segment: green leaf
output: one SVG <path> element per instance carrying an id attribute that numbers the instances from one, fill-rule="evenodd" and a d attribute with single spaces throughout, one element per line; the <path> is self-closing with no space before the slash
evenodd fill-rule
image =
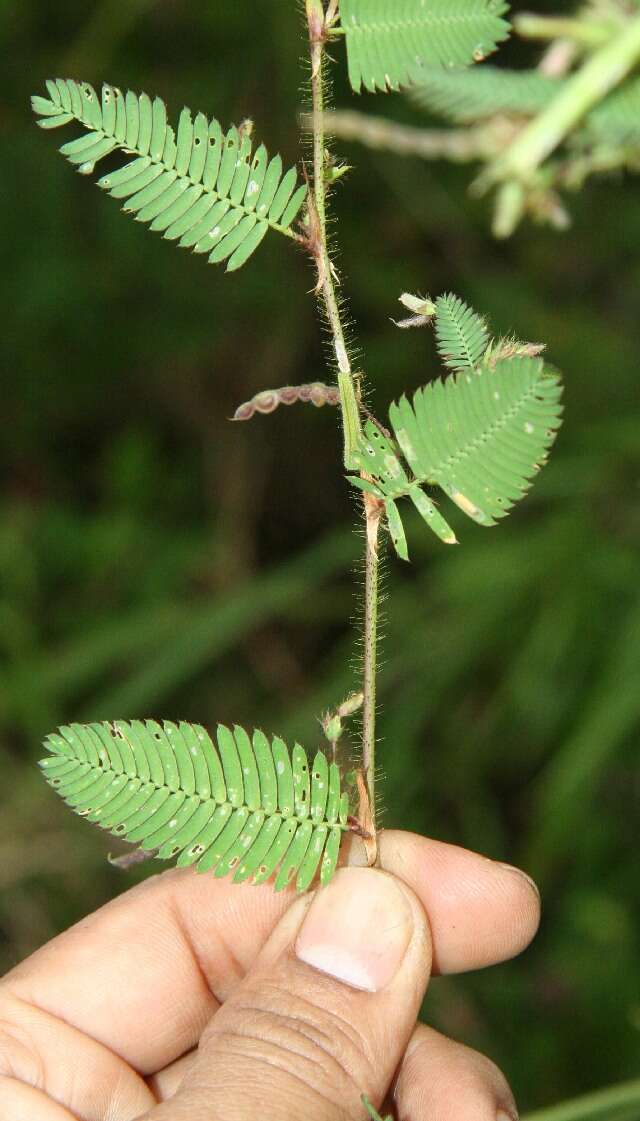
<path id="1" fill-rule="evenodd" d="M 162 859 L 178 858 L 179 866 L 197 865 L 198 871 L 214 871 L 218 877 L 234 873 L 234 881 L 264 882 L 277 872 L 275 890 L 281 890 L 296 880 L 297 891 L 307 890 L 320 869 L 321 883 L 327 883 L 335 871 L 348 811 L 338 769 L 318 751 L 311 772 L 304 750 L 296 743 L 292 755 L 282 740 L 255 730 L 252 740 L 242 728 L 218 726 L 216 744 L 200 725 L 149 720 L 64 726 L 44 741 L 50 755 L 39 763 L 48 781 L 75 812 Z"/>
<path id="2" fill-rule="evenodd" d="M 350 82 L 354 90 L 359 93 L 363 87 L 370 91 L 393 89 L 419 81 L 420 67 L 441 67 L 464 66 L 487 56 L 509 33 L 509 24 L 502 18 L 509 6 L 506 0 L 411 0 L 395 0 L 392 6 L 388 0 L 340 0 L 341 24 L 346 36 Z"/>
<path id="3" fill-rule="evenodd" d="M 482 65 L 469 68 L 445 71 L 437 68 L 425 68 L 416 76 L 415 85 L 408 92 L 411 101 L 422 109 L 457 123 L 472 123 L 500 113 L 530 116 L 545 108 L 564 84 L 564 80 L 548 77 L 534 70 L 512 71 L 488 65 Z"/>
<path id="4" fill-rule="evenodd" d="M 406 398 L 391 406 L 390 417 L 395 436 L 418 482 L 437 484 L 470 517 L 481 525 L 489 526 L 504 517 L 529 488 L 531 481 L 546 459 L 561 422 L 561 388 L 558 375 L 544 367 L 543 360 L 523 357 L 505 360 L 431 384 L 417 391 L 411 404 Z"/>
<path id="5" fill-rule="evenodd" d="M 370 420 L 364 426 L 362 442 L 354 457 L 356 465 L 373 480 L 369 481 L 356 477 L 350 477 L 350 482 L 359 489 L 372 493 L 385 502 L 388 528 L 394 548 L 401 559 L 408 560 L 406 537 L 395 500 L 403 496 L 409 497 L 434 533 L 446 544 L 456 544 L 456 538 L 454 532 L 422 489 L 410 480 L 398 454 L 398 448 Z"/>
<path id="6" fill-rule="evenodd" d="M 406 537 L 396 500 L 408 497 L 429 527 L 444 544 L 457 544 L 455 533 L 423 486 L 439 486 L 465 514 L 483 526 L 493 526 L 524 496 L 547 457 L 562 421 L 560 376 L 538 357 L 544 347 L 507 338 L 491 341 L 485 320 L 453 294 L 438 298 L 434 322 L 438 348 L 445 365 L 457 372 L 444 381 L 437 380 L 418 390 L 410 403 L 405 396 L 389 409 L 394 439 L 370 420 L 366 422 L 354 460 L 362 475 L 350 477 L 351 484 L 384 502 L 390 536 L 399 558 L 408 560 Z"/>
<path id="7" fill-rule="evenodd" d="M 447 294 L 436 301 L 435 327 L 438 350 L 446 366 L 456 371 L 473 370 L 486 351 L 489 341 L 489 333 L 486 321 L 455 295 Z"/>
<path id="8" fill-rule="evenodd" d="M 295 167 L 283 174 L 281 157 L 270 160 L 263 144 L 253 154 L 250 136 L 233 127 L 224 136 L 219 122 L 199 112 L 193 120 L 189 108 L 182 111 L 176 133 L 168 123 L 165 102 L 104 85 L 101 100 L 90 84 L 59 80 L 46 82 L 49 98 L 34 96 L 32 105 L 40 126 L 50 130 L 75 120 L 85 128 L 83 135 L 62 146 L 60 152 L 84 174 L 90 174 L 99 161 L 118 149 L 129 158 L 125 165 L 99 179 L 98 186 L 125 202 L 123 209 L 167 238 L 200 253 L 206 252 L 210 263 L 227 262 L 228 272 L 240 268 L 257 249 L 270 228 L 293 239 L 291 227 L 302 207 L 308 190 L 298 183 Z"/>

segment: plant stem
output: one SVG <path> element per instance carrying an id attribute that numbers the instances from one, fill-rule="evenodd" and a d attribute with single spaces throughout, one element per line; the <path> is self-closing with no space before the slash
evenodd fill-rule
<path id="1" fill-rule="evenodd" d="M 363 727 L 362 764 L 369 797 L 371 821 L 375 831 L 375 786 L 376 748 L 377 662 L 379 607 L 379 566 L 378 540 L 381 517 L 381 506 L 373 496 L 364 495 L 366 522 L 365 587 L 364 622 Z"/>
<path id="2" fill-rule="evenodd" d="M 640 57 L 640 15 L 629 22 L 624 29 L 588 59 L 581 69 L 568 79 L 561 90 L 548 107 L 525 128 L 503 157 L 499 158 L 482 178 L 487 183 L 509 180 L 516 180 L 522 183 L 530 181 L 539 166 L 560 144 L 591 108 L 596 105 L 627 76 Z"/>
<path id="3" fill-rule="evenodd" d="M 336 4 L 331 4 L 326 15 L 323 0 L 305 0 L 311 52 L 312 83 L 313 189 L 310 211 L 310 244 L 318 270 L 318 291 L 322 296 L 337 362 L 344 436 L 344 462 L 348 470 L 358 470 L 355 454 L 361 438 L 360 408 L 336 291 L 336 276 L 328 248 L 326 205 L 328 170 L 325 142 L 324 112 L 325 108 L 324 82 L 325 48 L 327 33 L 327 17 L 335 16 Z M 381 511 L 375 500 L 364 494 L 366 525 L 363 702 L 362 763 L 370 804 L 370 826 L 375 833 L 374 819 L 376 716 L 376 691 L 379 579 L 378 536 Z"/>
<path id="4" fill-rule="evenodd" d="M 609 41 L 616 28 L 614 21 L 600 21 L 539 15 L 532 13 L 521 13 L 514 17 L 514 28 L 521 37 L 539 40 L 554 40 L 562 38 L 569 39 L 588 48 L 598 47 Z"/>
<path id="5" fill-rule="evenodd" d="M 527 1115 L 524 1121 L 597 1121 L 614 1120 L 618 1115 L 626 1117 L 629 1111 L 640 1108 L 640 1080 L 635 1080 L 609 1087 Z"/>
<path id="6" fill-rule="evenodd" d="M 311 52 L 312 80 L 312 117 L 314 174 L 313 193 L 318 222 L 317 241 L 314 249 L 318 270 L 318 285 L 322 293 L 338 367 L 338 383 L 341 399 L 344 436 L 344 460 L 346 468 L 350 470 L 355 468 L 353 455 L 360 435 L 360 415 L 356 395 L 352 369 L 347 349 L 334 280 L 334 271 L 328 250 L 326 228 L 326 198 L 327 166 L 325 148 L 324 110 L 325 106 L 324 86 L 325 16 L 322 0 L 306 0 Z"/>
<path id="7" fill-rule="evenodd" d="M 325 113 L 324 124 L 326 134 L 350 141 L 355 141 L 371 149 L 389 151 L 405 156 L 416 156 L 428 160 L 447 159 L 453 162 L 469 162 L 493 157 L 505 144 L 499 145 L 494 130 L 489 127 L 450 129 L 424 129 L 403 125 L 391 120 L 354 111 L 334 111 Z M 303 125 L 312 127 L 309 118 L 303 118 Z"/>

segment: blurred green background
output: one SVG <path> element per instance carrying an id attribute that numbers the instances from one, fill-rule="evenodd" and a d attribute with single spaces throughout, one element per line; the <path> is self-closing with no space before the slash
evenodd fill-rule
<path id="1" fill-rule="evenodd" d="M 231 278 L 148 234 L 67 165 L 31 120 L 27 97 L 57 73 L 162 94 L 175 117 L 184 103 L 231 123 L 251 114 L 269 148 L 295 160 L 303 46 L 296 4 L 273 1 L 189 4 L 182 0 L 2 0 L 0 14 L 4 79 L 0 104 L 4 321 L 1 337 L 3 495 L 0 516 L 0 885 L 0 965 L 4 968 L 133 881 L 105 863 L 110 840 L 71 815 L 42 782 L 35 767 L 42 735 L 62 721 L 138 715 L 256 724 L 318 744 L 320 711 L 342 699 L 354 684 L 353 573 L 359 571 L 356 505 L 342 477 L 336 413 L 297 406 L 241 427 L 226 422 L 236 406 L 262 388 L 325 377 L 307 260 L 278 238 L 269 239 L 247 269 Z M 600 182 L 572 202 L 576 223 L 565 236 L 528 227 L 506 245 L 489 239 L 489 206 L 467 198 L 468 171 L 341 148 L 357 167 L 335 194 L 346 289 L 379 413 L 397 393 L 434 377 L 438 367 L 428 332 L 396 332 L 399 292 L 453 289 L 489 315 L 496 330 L 548 342 L 550 356 L 566 373 L 566 423 L 550 465 L 528 499 L 505 525 L 490 533 L 459 517 L 460 550 L 447 551 L 430 535 L 411 525 L 412 568 L 390 559 L 386 568 L 387 618 L 381 685 L 385 820 L 525 866 L 542 885 L 545 913 L 540 936 L 523 958 L 482 975 L 438 980 L 426 1010 L 439 1028 L 489 1053 L 507 1071 L 523 1107 L 534 1107 L 636 1074 L 640 1049 L 640 881 L 638 867 L 640 676 L 640 437 L 638 425 L 640 182 Z M 366 99 L 358 107 L 420 123 L 400 98 Z M 352 105 L 341 65 L 336 74 L 337 103 Z M 500 58 L 515 65 L 528 55 L 511 43 Z"/>

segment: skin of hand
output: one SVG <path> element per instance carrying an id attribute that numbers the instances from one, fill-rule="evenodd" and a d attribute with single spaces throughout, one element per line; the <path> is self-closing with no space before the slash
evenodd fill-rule
<path id="1" fill-rule="evenodd" d="M 130 890 L 43 947 L 0 981 L 0 1121 L 301 1121 L 365 1121 L 361 1095 L 402 1121 L 509 1121 L 518 1117 L 514 1101 L 504 1077 L 489 1060 L 415 1021 L 431 976 L 481 968 L 514 957 L 532 940 L 539 922 L 539 895 L 526 874 L 461 849 L 407 833 L 387 831 L 380 835 L 381 870 L 361 867 L 363 856 L 356 843 L 329 887 L 300 897 L 263 887 L 240 886 L 186 869 L 165 872 Z"/>

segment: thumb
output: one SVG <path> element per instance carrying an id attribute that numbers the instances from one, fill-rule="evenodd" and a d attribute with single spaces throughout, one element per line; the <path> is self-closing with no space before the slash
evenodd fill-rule
<path id="1" fill-rule="evenodd" d="M 375 1103 L 383 1100 L 411 1036 L 428 981 L 431 961 L 431 942 L 424 909 L 408 887 L 384 871 L 351 867 L 340 869 L 329 886 L 295 901 L 273 932 L 252 969 L 209 1024 L 201 1038 L 198 1057 L 175 1098 L 152 1112 L 149 1121 L 200 1121 L 244 1121 L 248 1118 L 276 1121 L 359 1121 L 366 1116 L 360 1096 L 367 1094 Z"/>

